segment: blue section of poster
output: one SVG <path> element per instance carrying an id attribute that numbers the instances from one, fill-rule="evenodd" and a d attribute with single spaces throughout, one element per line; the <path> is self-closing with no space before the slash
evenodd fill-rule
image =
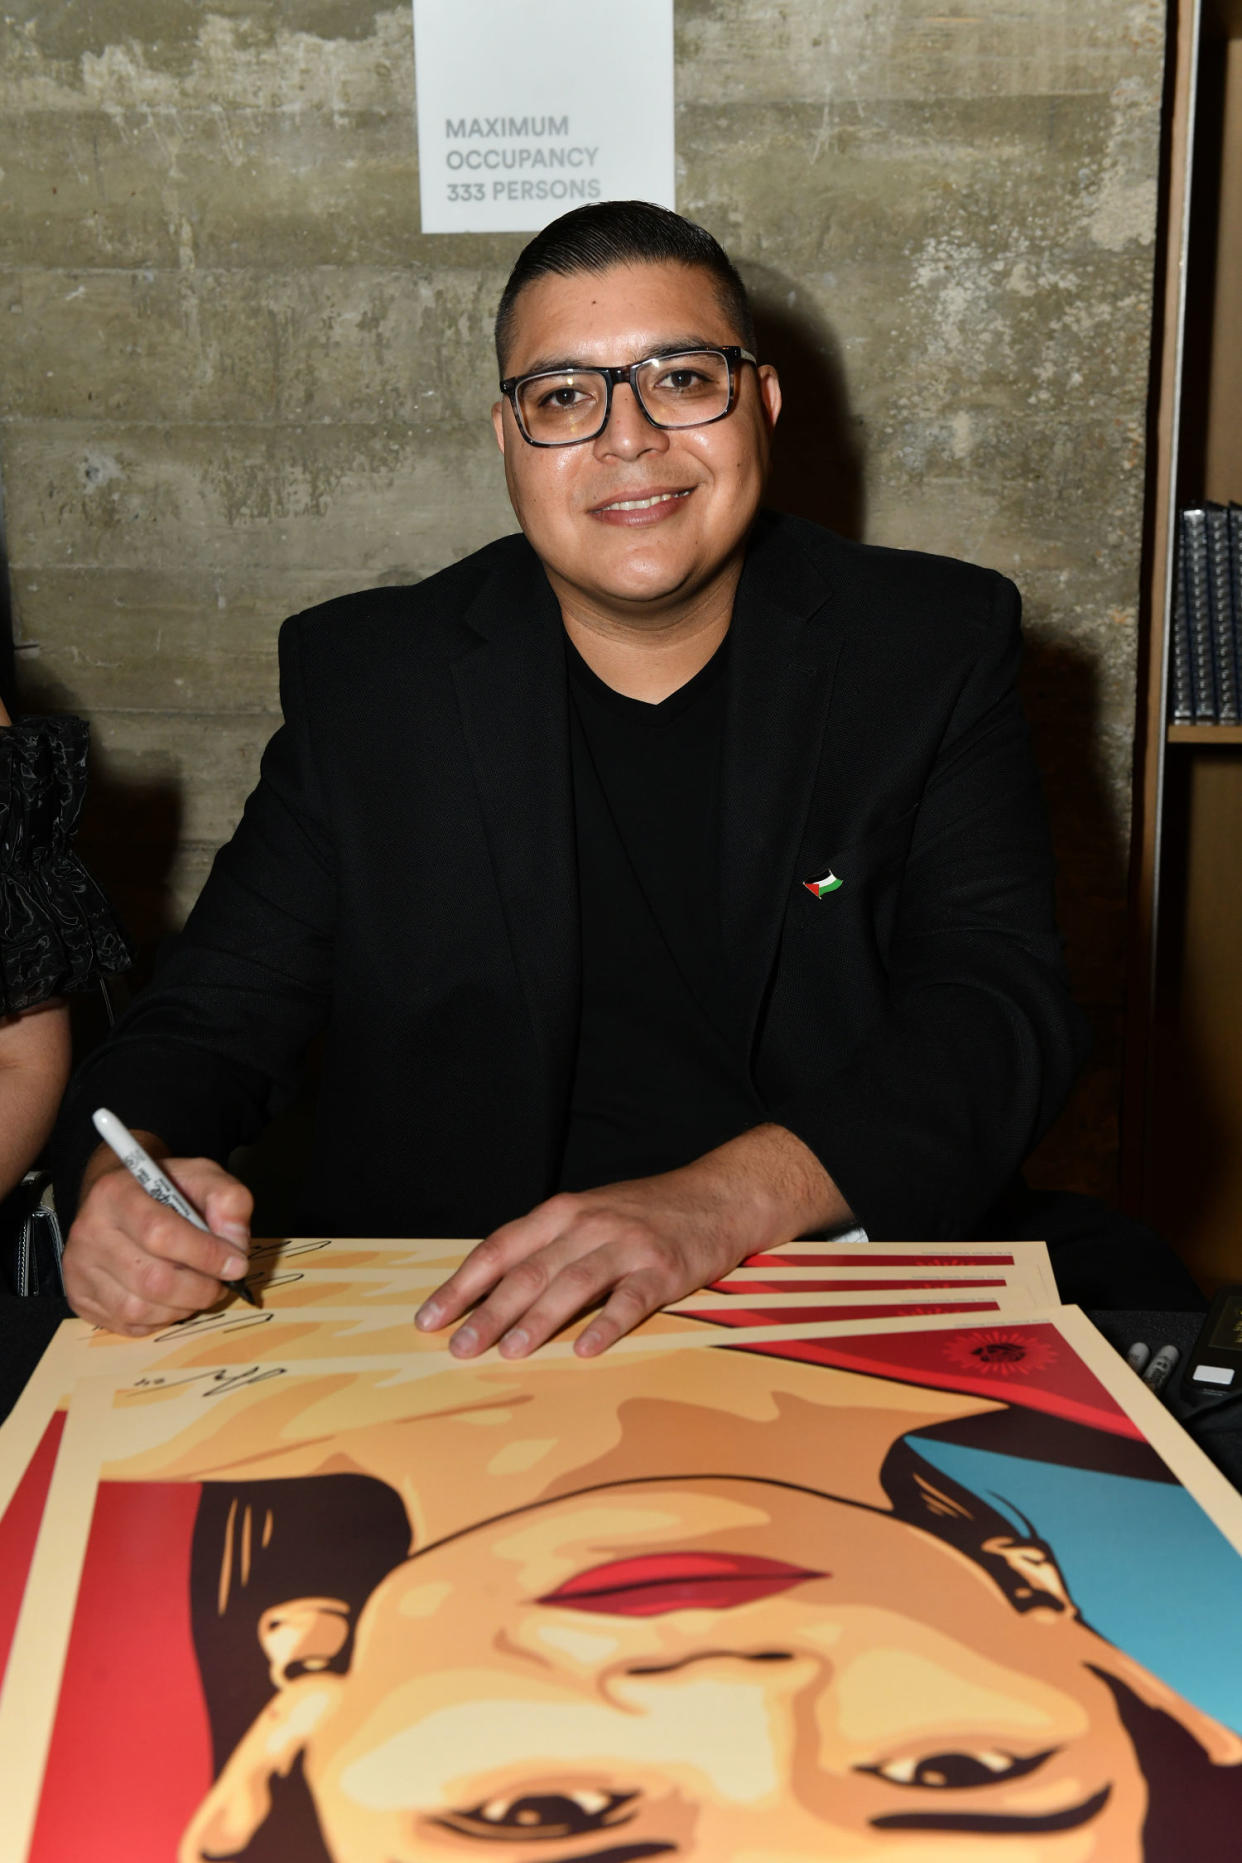
<path id="1" fill-rule="evenodd" d="M 1238 1554 L 1181 1486 L 1062 1466 L 937 1442 L 921 1435 L 909 1439 L 919 1454 L 949 1476 L 1011 1516 L 1020 1532 L 1027 1520 L 1052 1546 L 1073 1598 L 1088 1624 L 1208 1713 L 1242 1732 L 1242 1619 L 1238 1611 Z"/>

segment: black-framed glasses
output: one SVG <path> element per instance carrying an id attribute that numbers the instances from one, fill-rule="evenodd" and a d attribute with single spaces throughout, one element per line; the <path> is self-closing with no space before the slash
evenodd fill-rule
<path id="1" fill-rule="evenodd" d="M 738 371 L 742 363 L 756 364 L 756 356 L 741 347 L 733 345 L 653 356 L 625 365 L 545 370 L 500 381 L 500 390 L 511 402 L 521 436 L 532 446 L 555 447 L 592 441 L 607 427 L 615 385 L 628 383 L 645 418 L 656 428 L 673 430 L 710 424 L 727 416 L 735 405 Z"/>

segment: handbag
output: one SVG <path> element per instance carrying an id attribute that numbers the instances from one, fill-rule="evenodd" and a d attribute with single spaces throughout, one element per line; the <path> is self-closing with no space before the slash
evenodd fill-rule
<path id="1" fill-rule="evenodd" d="M 62 1265 L 63 1241 L 59 1219 L 54 1206 L 50 1174 L 45 1171 L 28 1172 L 4 1205 L 5 1255 L 11 1292 L 19 1296 L 64 1295 Z"/>

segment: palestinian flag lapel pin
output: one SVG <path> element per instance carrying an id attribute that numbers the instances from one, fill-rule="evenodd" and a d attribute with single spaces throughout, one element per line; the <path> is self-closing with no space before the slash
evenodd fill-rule
<path id="1" fill-rule="evenodd" d="M 815 898 L 821 900 L 827 895 L 839 889 L 843 883 L 829 868 L 821 878 L 804 880 L 803 885 Z"/>

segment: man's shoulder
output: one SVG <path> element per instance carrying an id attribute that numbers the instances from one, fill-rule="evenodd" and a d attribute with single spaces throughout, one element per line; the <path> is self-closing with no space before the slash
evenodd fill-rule
<path id="1" fill-rule="evenodd" d="M 519 533 L 499 538 L 418 582 L 377 586 L 337 596 L 291 616 L 282 630 L 309 651 L 362 652 L 389 644 L 395 635 L 428 650 L 458 641 L 458 626 L 496 578 L 512 579 L 529 572 L 537 561 L 524 537 Z"/>
<path id="2" fill-rule="evenodd" d="M 768 512 L 763 513 L 764 544 L 798 552 L 818 571 L 829 594 L 873 610 L 882 607 L 892 618 L 907 612 L 914 621 L 962 620 L 1017 609 L 1017 593 L 1011 581 L 996 570 L 945 555 L 856 541 L 803 518 Z"/>

